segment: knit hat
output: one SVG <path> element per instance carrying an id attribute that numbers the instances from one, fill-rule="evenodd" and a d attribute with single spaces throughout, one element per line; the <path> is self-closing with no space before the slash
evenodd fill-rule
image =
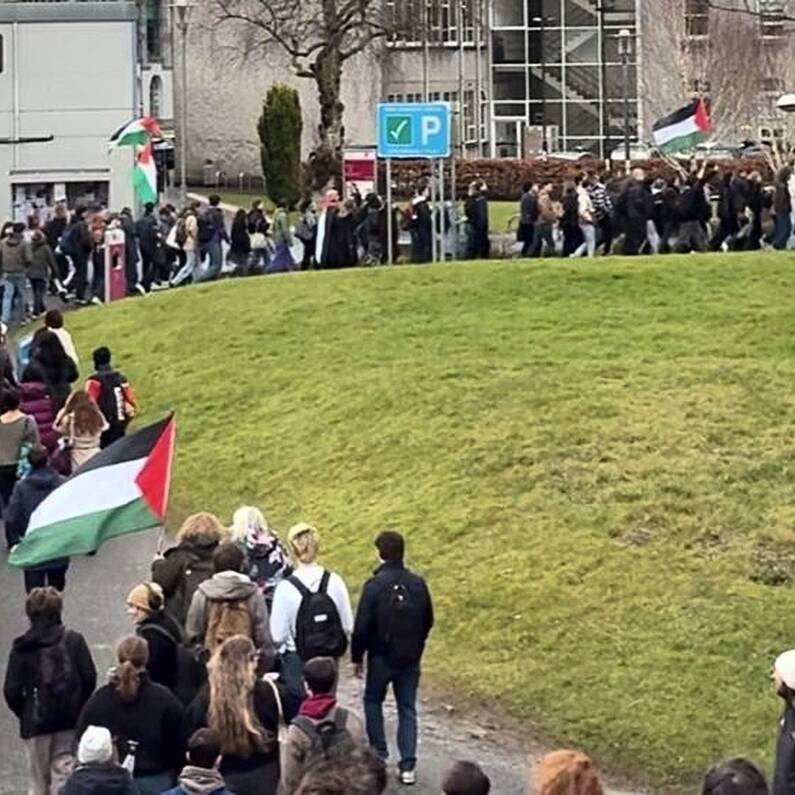
<path id="1" fill-rule="evenodd" d="M 80 764 L 98 763 L 102 764 L 110 761 L 113 753 L 113 747 L 111 735 L 107 728 L 93 725 L 89 725 L 80 738 L 77 757 Z"/>
<path id="2" fill-rule="evenodd" d="M 795 690 L 795 649 L 781 653 L 774 662 L 774 671 L 786 686 L 792 690 Z"/>
<path id="3" fill-rule="evenodd" d="M 162 608 L 164 600 L 164 595 L 160 584 L 153 583 L 141 583 L 135 586 L 129 593 L 126 600 L 127 605 L 133 606 L 150 613 L 159 611 Z"/>

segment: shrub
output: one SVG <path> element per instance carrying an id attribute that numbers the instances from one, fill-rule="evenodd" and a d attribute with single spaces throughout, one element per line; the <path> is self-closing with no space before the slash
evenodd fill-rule
<path id="1" fill-rule="evenodd" d="M 260 142 L 262 168 L 268 194 L 277 205 L 283 202 L 292 207 L 300 198 L 302 117 L 299 96 L 296 90 L 286 85 L 275 84 L 268 91 L 258 125 L 258 131 Z"/>

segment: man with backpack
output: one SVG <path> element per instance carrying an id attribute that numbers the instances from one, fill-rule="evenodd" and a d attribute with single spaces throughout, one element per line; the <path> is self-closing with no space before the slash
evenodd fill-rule
<path id="1" fill-rule="evenodd" d="M 82 635 L 64 627 L 61 621 L 62 597 L 53 587 L 34 588 L 26 599 L 25 608 L 31 628 L 14 640 L 5 675 L 4 694 L 8 706 L 20 720 L 20 733 L 28 752 L 28 792 L 32 795 L 48 795 L 59 790 L 71 771 L 74 730 L 83 707 L 96 686 L 96 671 L 89 649 Z"/>
<path id="2" fill-rule="evenodd" d="M 319 551 L 318 531 L 306 523 L 299 523 L 289 529 L 287 538 L 289 550 L 296 566 L 293 575 L 280 582 L 275 591 L 271 619 L 271 634 L 281 657 L 281 678 L 288 690 L 300 697 L 302 693 L 302 665 L 315 657 L 331 657 L 338 660 L 347 651 L 348 639 L 353 628 L 353 618 L 348 590 L 340 575 L 325 569 L 316 562 Z"/>
<path id="3" fill-rule="evenodd" d="M 95 402 L 105 418 L 109 426 L 101 435 L 100 447 L 103 449 L 125 435 L 127 427 L 137 412 L 137 400 L 126 378 L 118 371 L 111 367 L 111 352 L 106 346 L 95 349 L 92 355 L 95 368 L 95 372 L 86 381 L 86 391 Z"/>
<path id="4" fill-rule="evenodd" d="M 335 694 L 338 672 L 336 661 L 329 657 L 319 657 L 308 661 L 304 667 L 304 679 L 307 695 L 300 707 L 298 715 L 292 722 L 282 749 L 282 787 L 285 795 L 291 795 L 297 788 L 305 771 L 320 761 L 348 756 L 364 743 L 364 728 L 359 717 L 345 708 L 338 706 Z"/>
<path id="5" fill-rule="evenodd" d="M 213 576 L 199 585 L 193 596 L 186 620 L 186 637 L 190 644 L 201 646 L 208 656 L 226 640 L 238 634 L 249 638 L 260 653 L 265 664 L 275 656 L 268 624 L 268 612 L 263 595 L 247 575 L 242 573 L 245 562 L 245 555 L 235 544 L 227 542 L 219 545 L 213 553 Z"/>
<path id="6" fill-rule="evenodd" d="M 420 663 L 427 638 L 433 626 L 434 618 L 431 597 L 425 581 L 404 567 L 404 539 L 398 532 L 384 531 L 374 540 L 381 564 L 373 576 L 364 585 L 358 608 L 352 642 L 352 660 L 356 677 L 362 677 L 364 656 L 367 655 L 367 673 L 364 696 L 365 717 L 370 744 L 385 761 L 389 757 L 384 727 L 383 704 L 390 683 L 394 691 L 398 713 L 397 741 L 400 758 L 398 769 L 400 782 L 405 785 L 416 784 L 417 713 L 416 702 L 420 676 Z"/>
<path id="7" fill-rule="evenodd" d="M 203 209 L 198 216 L 198 242 L 201 248 L 201 259 L 206 254 L 208 263 L 200 269 L 196 279 L 197 282 L 211 281 L 217 278 L 221 272 L 223 264 L 223 242 L 229 243 L 230 239 L 226 230 L 223 212 L 219 206 L 221 200 L 218 195 L 210 195 L 209 200 L 209 207 Z"/>

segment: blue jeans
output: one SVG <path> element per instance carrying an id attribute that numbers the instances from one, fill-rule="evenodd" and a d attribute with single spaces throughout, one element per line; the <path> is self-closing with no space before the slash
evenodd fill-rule
<path id="1" fill-rule="evenodd" d="M 364 708 L 368 738 L 371 746 L 382 759 L 388 759 L 388 750 L 384 727 L 383 706 L 388 687 L 391 683 L 397 705 L 398 717 L 397 744 L 400 757 L 399 766 L 400 771 L 413 771 L 416 765 L 417 733 L 417 718 L 416 701 L 420 675 L 420 669 L 418 664 L 412 667 L 398 669 L 391 667 L 384 658 L 368 657 L 366 681 L 364 695 Z"/>
<path id="2" fill-rule="evenodd" d="M 198 254 L 196 250 L 185 251 L 186 259 L 185 263 L 172 280 L 172 285 L 177 286 L 181 284 L 189 278 L 193 277 L 195 278 L 198 267 Z"/>
<path id="3" fill-rule="evenodd" d="M 774 248 L 780 250 L 786 249 L 792 230 L 792 221 L 789 213 L 785 214 L 778 214 L 775 216 L 774 229 L 772 243 Z"/>
<path id="4" fill-rule="evenodd" d="M 303 700 L 305 695 L 303 679 L 303 662 L 300 657 L 296 652 L 286 651 L 281 655 L 281 665 L 279 677 L 286 689 L 296 696 L 299 700 Z"/>
<path id="5" fill-rule="evenodd" d="M 219 275 L 221 271 L 223 263 L 223 253 L 221 239 L 212 239 L 204 248 L 202 253 L 206 253 L 207 257 L 207 264 L 201 266 L 195 281 L 200 282 L 210 281 L 216 279 Z"/>
<path id="6" fill-rule="evenodd" d="M 28 297 L 27 276 L 23 273 L 10 273 L 4 275 L 4 286 L 2 306 L 2 321 L 8 325 L 11 321 L 14 299 L 18 295 L 22 308 L 23 315 L 27 312 Z"/>

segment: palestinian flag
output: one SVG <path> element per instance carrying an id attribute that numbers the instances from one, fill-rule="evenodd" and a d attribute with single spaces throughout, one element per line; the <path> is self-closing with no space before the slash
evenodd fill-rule
<path id="1" fill-rule="evenodd" d="M 694 102 L 678 110 L 666 117 L 656 122 L 653 126 L 653 138 L 655 146 L 663 153 L 667 154 L 689 150 L 705 140 L 710 132 L 710 124 L 706 105 L 703 99 L 699 99 Z"/>
<path id="2" fill-rule="evenodd" d="M 112 134 L 108 142 L 108 149 L 109 151 L 121 146 L 141 146 L 147 143 L 152 138 L 161 138 L 162 134 L 157 120 L 150 116 L 146 116 L 132 121 L 122 126 Z"/>
<path id="3" fill-rule="evenodd" d="M 175 422 L 172 414 L 164 419 L 119 440 L 97 454 L 41 503 L 32 515 L 25 537 L 10 553 L 9 562 L 13 567 L 28 568 L 54 559 L 93 552 L 111 538 L 152 528 L 162 525 L 166 513 L 175 437 Z"/>
<path id="4" fill-rule="evenodd" d="M 139 150 L 136 157 L 136 164 L 133 173 L 133 183 L 137 198 L 144 204 L 148 202 L 156 203 L 158 198 L 157 189 L 157 170 L 153 155 L 151 142 L 147 142 Z"/>

